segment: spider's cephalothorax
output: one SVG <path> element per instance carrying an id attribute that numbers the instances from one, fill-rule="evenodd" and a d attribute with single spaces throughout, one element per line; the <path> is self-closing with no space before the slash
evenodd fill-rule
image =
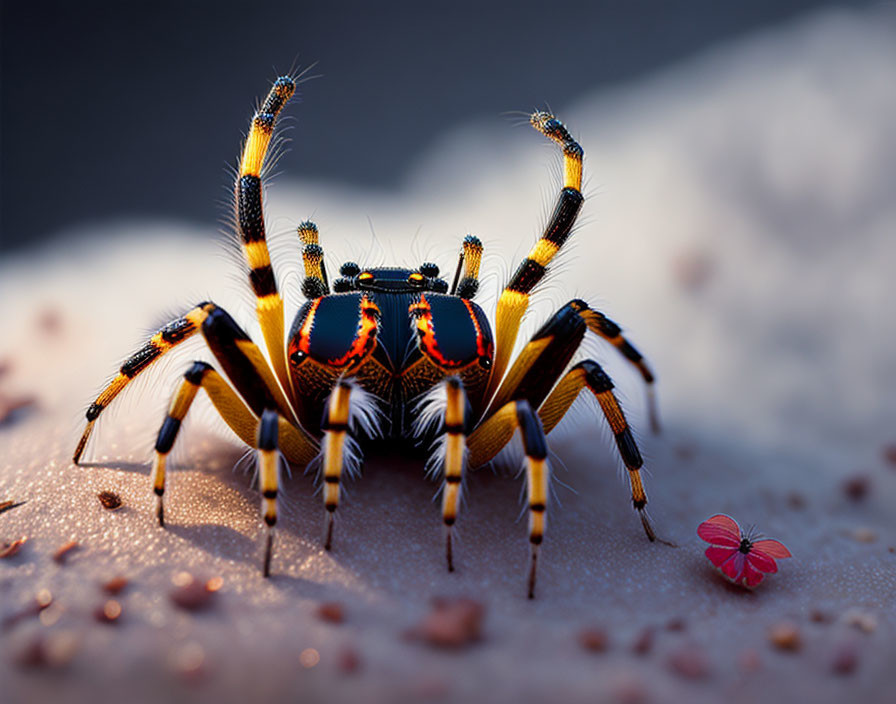
<path id="1" fill-rule="evenodd" d="M 550 479 L 546 439 L 584 388 L 595 396 L 616 439 L 618 450 L 629 472 L 633 504 L 651 541 L 656 538 L 644 511 L 647 501 L 640 475 L 642 460 L 608 375 L 591 359 L 568 366 L 588 331 L 609 342 L 640 371 L 651 392 L 654 377 L 640 354 L 623 336 L 618 325 L 580 299 L 571 300 L 542 325 L 511 365 L 511 354 L 532 291 L 568 237 L 581 207 L 582 149 L 558 120 L 544 111 L 531 115 L 531 124 L 563 149 L 565 182 L 548 225 L 499 296 L 493 327 L 475 301 L 483 246 L 476 236 L 465 236 L 450 287 L 433 262 L 415 268 L 367 268 L 347 262 L 330 285 L 315 224 L 305 221 L 298 227 L 305 272 L 302 291 L 307 300 L 285 336 L 284 306 L 267 248 L 262 205 L 262 172 L 277 117 L 295 90 L 295 79 L 281 76 L 254 117 L 242 154 L 235 190 L 237 222 L 268 358 L 224 309 L 204 301 L 157 332 L 130 358 L 87 410 L 87 424 L 73 457 L 78 464 L 98 416 L 137 375 L 182 341 L 200 332 L 227 379 L 206 362 L 193 362 L 176 392 L 158 435 L 152 475 L 159 521 L 163 526 L 166 460 L 198 389 L 203 388 L 222 418 L 240 439 L 257 451 L 263 517 L 268 528 L 263 571 L 269 575 L 279 482 L 279 453 L 293 465 L 306 466 L 320 456 L 327 521 L 325 548 L 331 547 L 342 474 L 360 463 L 357 440 L 381 435 L 400 442 L 433 441 L 428 467 L 443 478 L 442 507 L 448 569 L 453 570 L 452 537 L 464 472 L 490 462 L 519 430 L 525 454 L 531 552 L 527 594 L 534 596 L 537 554 L 544 534 Z M 652 422 L 657 427 L 652 394 L 648 395 Z"/>

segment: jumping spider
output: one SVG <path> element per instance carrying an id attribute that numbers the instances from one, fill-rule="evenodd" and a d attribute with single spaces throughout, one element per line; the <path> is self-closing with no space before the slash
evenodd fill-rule
<path id="1" fill-rule="evenodd" d="M 302 291 L 307 299 L 284 340 L 284 305 L 271 264 L 262 209 L 262 170 L 279 113 L 295 91 L 294 78 L 278 78 L 251 123 L 234 189 L 237 223 L 268 359 L 225 310 L 210 302 L 201 303 L 157 332 L 129 359 L 86 412 L 87 424 L 73 457 L 77 465 L 99 415 L 134 378 L 181 342 L 200 331 L 226 378 L 207 362 L 193 362 L 175 394 L 157 438 L 152 476 L 160 525 L 164 525 L 165 462 L 198 389 L 203 388 L 225 422 L 242 441 L 257 451 L 263 517 L 267 527 L 263 572 L 269 576 L 278 492 L 278 452 L 294 465 L 304 467 L 321 455 L 327 521 L 325 547 L 331 547 L 342 472 L 358 468 L 361 458 L 355 439 L 379 435 L 401 441 L 434 440 L 430 467 L 443 477 L 442 509 L 448 570 L 453 570 L 452 537 L 464 472 L 490 462 L 520 429 L 525 453 L 531 554 L 527 585 L 529 598 L 534 596 L 537 556 L 544 532 L 549 485 L 546 438 L 585 387 L 594 394 L 611 428 L 630 479 L 632 499 L 650 541 L 656 538 L 644 510 L 647 501 L 640 475 L 642 460 L 608 376 L 595 361 L 587 360 L 566 369 L 588 330 L 609 342 L 640 371 L 650 393 L 654 379 L 645 361 L 612 321 L 580 299 L 565 304 L 538 330 L 511 366 L 510 357 L 531 293 L 568 237 L 584 200 L 581 189 L 583 150 L 559 120 L 544 111 L 530 115 L 531 126 L 562 147 L 565 183 L 546 229 L 499 296 L 494 327 L 475 301 L 483 244 L 471 234 L 464 239 L 451 287 L 429 261 L 415 268 L 364 268 L 350 261 L 340 267 L 340 277 L 329 283 L 316 226 L 306 221 L 298 227 L 305 273 Z"/>

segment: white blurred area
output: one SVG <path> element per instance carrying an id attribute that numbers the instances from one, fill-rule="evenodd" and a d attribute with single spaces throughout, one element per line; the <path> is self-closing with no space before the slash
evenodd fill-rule
<path id="1" fill-rule="evenodd" d="M 773 448 L 821 448 L 829 459 L 877 449 L 896 416 L 896 399 L 887 391 L 896 381 L 896 320 L 888 308 L 896 293 L 891 271 L 896 255 L 896 13 L 891 6 L 869 11 L 826 11 L 711 52 L 636 84 L 584 96 L 574 104 L 552 106 L 586 149 L 586 202 L 578 229 L 537 297 L 518 344 L 566 299 L 581 296 L 618 321 L 656 368 L 665 424 L 706 436 L 735 436 Z M 554 146 L 513 118 L 460 126 L 421 157 L 399 192 L 367 192 L 339 184 L 292 180 L 288 152 L 267 197 L 269 232 L 282 289 L 290 294 L 290 316 L 299 305 L 299 248 L 293 227 L 307 217 L 318 222 L 331 276 L 347 258 L 365 265 L 439 263 L 446 278 L 452 275 L 460 240 L 467 231 L 480 235 L 486 247 L 480 303 L 491 314 L 497 290 L 537 237 L 559 188 L 559 157 Z M 84 372 L 63 371 L 46 392 L 57 399 L 88 398 L 148 329 L 198 300 L 212 298 L 252 327 L 252 308 L 241 269 L 223 254 L 222 237 L 173 223 L 117 222 L 83 229 L 44 250 L 8 257 L 0 266 L 0 310 L 6 332 L 4 350 L 22 343 L 36 310 L 56 307 L 84 334 L 72 341 L 69 356 Z M 639 427 L 644 427 L 640 382 L 610 348 L 589 347 L 611 369 Z M 341 139 L 351 135 L 304 135 L 299 105 L 291 107 L 298 125 L 288 133 L 291 139 Z M 49 377 L 35 362 L 34 376 Z"/>

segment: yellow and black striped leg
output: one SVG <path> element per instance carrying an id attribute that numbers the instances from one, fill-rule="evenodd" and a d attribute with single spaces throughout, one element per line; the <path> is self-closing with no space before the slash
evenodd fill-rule
<path id="1" fill-rule="evenodd" d="M 329 398 L 324 426 L 323 455 L 324 502 L 327 513 L 324 544 L 325 550 L 330 550 L 332 546 L 334 523 L 334 514 L 338 506 L 340 495 L 340 484 L 349 427 L 350 401 L 353 386 L 349 382 L 342 380 L 336 384 Z"/>
<path id="2" fill-rule="evenodd" d="M 638 512 L 647 537 L 652 541 L 656 540 L 656 534 L 645 511 L 647 500 L 640 473 L 643 461 L 621 407 L 613 391 L 614 385 L 610 378 L 595 361 L 587 360 L 575 365 L 557 385 L 538 411 L 546 434 L 550 433 L 567 411 L 580 392 L 587 387 L 595 396 L 614 434 L 619 452 L 628 471 L 632 495 L 633 506 Z"/>
<path id="3" fill-rule="evenodd" d="M 249 446 L 257 446 L 259 419 L 216 370 L 205 362 L 197 361 L 187 371 L 173 398 L 167 415 L 157 436 L 152 474 L 153 489 L 158 498 L 158 516 L 160 525 L 164 525 L 164 497 L 167 465 L 167 459 L 179 432 L 181 424 L 200 388 L 204 389 L 220 416 L 236 435 Z M 278 417 L 278 427 L 279 445 L 289 461 L 301 465 L 307 464 L 316 454 L 316 446 L 309 443 L 306 435 L 282 417 Z"/>
<path id="4" fill-rule="evenodd" d="M 165 353 L 197 332 L 206 318 L 213 304 L 201 303 L 182 317 L 171 322 L 157 332 L 134 354 L 126 360 L 113 380 L 99 395 L 87 410 L 86 415 L 87 424 L 80 438 L 73 456 L 73 462 L 78 465 L 96 422 L 101 413 L 132 380 Z"/>
<path id="5" fill-rule="evenodd" d="M 275 374 L 284 389 L 290 389 L 290 379 L 286 362 L 284 334 L 284 304 L 278 289 L 267 246 L 262 201 L 262 171 L 278 115 L 295 91 L 295 81 L 288 77 L 280 77 L 275 82 L 265 100 L 253 118 L 249 134 L 244 146 L 235 191 L 238 227 L 243 243 L 243 248 L 249 269 L 249 280 L 256 297 L 256 311 Z"/>
<path id="6" fill-rule="evenodd" d="M 303 293 L 310 301 L 330 293 L 329 284 L 324 261 L 323 250 L 319 243 L 319 235 L 317 226 L 313 222 L 305 221 L 298 226 L 298 232 L 303 248 L 302 253 L 305 276 L 302 287 Z"/>
<path id="7" fill-rule="evenodd" d="M 455 274 L 453 283 L 449 293 L 467 299 L 471 299 L 476 295 L 479 285 L 478 278 L 483 249 L 482 244 L 478 237 L 468 234 L 464 239 Z"/>
<path id="8" fill-rule="evenodd" d="M 600 312 L 592 309 L 584 301 L 576 300 L 570 303 L 577 306 L 590 331 L 605 339 L 617 349 L 621 355 L 639 370 L 646 385 L 648 414 L 651 428 L 654 433 L 660 432 L 660 425 L 654 385 L 655 379 L 653 372 L 641 354 L 622 334 L 620 326 Z"/>
<path id="9" fill-rule="evenodd" d="M 279 459 L 278 440 L 279 418 L 277 412 L 271 409 L 265 409 L 258 427 L 257 444 L 257 453 L 259 472 L 259 484 L 262 497 L 262 513 L 267 529 L 265 550 L 263 564 L 263 574 L 265 578 L 269 577 L 273 543 L 274 527 L 277 520 L 277 501 L 279 486 Z"/>
<path id="10" fill-rule="evenodd" d="M 568 238 L 584 199 L 581 193 L 583 151 L 561 122 L 548 113 L 538 112 L 531 116 L 530 121 L 534 128 L 560 145 L 564 156 L 564 186 L 560 193 L 554 212 L 541 237 L 531 250 L 501 294 L 497 305 L 495 330 L 496 338 L 496 354 L 491 374 L 487 396 L 491 396 L 498 387 L 507 368 L 523 316 L 528 306 L 530 293 L 545 275 L 547 267 Z"/>
<path id="11" fill-rule="evenodd" d="M 456 520 L 461 494 L 466 451 L 465 444 L 466 398 L 462 382 L 458 377 L 451 377 L 445 381 L 446 397 L 446 406 L 444 428 L 444 440 L 442 445 L 444 477 L 442 501 L 442 509 L 446 546 L 446 558 L 448 571 L 454 571 L 453 556 L 452 533 Z"/>
<path id="12" fill-rule="evenodd" d="M 470 466 L 478 466 L 490 460 L 511 440 L 516 430 L 520 430 L 526 457 L 526 475 L 529 517 L 530 563 L 528 574 L 527 591 L 529 598 L 534 598 L 538 554 L 546 526 L 546 512 L 549 495 L 550 470 L 547 460 L 547 445 L 541 421 L 527 400 L 521 399 L 506 404 L 477 428 L 467 440 L 470 451 Z"/>

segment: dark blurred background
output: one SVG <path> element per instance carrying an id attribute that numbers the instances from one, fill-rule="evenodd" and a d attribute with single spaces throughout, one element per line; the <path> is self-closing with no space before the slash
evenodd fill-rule
<path id="1" fill-rule="evenodd" d="M 587 89 L 629 81 L 743 34 L 788 20 L 823 5 L 865 5 L 817 0 L 758 0 L 748 3 L 689 2 L 491 3 L 347 2 L 333 4 L 277 1 L 261 3 L 193 2 L 24 2 L 2 1 L 2 129 L 0 139 L 0 252 L 33 246 L 69 224 L 126 215 L 181 218 L 212 226 L 220 217 L 228 176 L 224 164 L 235 163 L 240 138 L 256 101 L 276 74 L 317 61 L 312 73 L 323 76 L 302 86 L 304 105 L 289 112 L 296 118 L 291 150 L 281 165 L 293 175 L 387 188 L 399 182 L 408 162 L 446 128 L 472 118 L 543 105 L 562 105 Z"/>

